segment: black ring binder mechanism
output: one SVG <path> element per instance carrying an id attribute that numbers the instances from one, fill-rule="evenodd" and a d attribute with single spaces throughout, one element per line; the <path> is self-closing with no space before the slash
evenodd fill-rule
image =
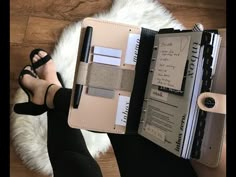
<path id="1" fill-rule="evenodd" d="M 192 153 L 191 154 L 193 158 L 195 158 L 199 159 L 200 157 L 201 148 L 203 135 L 204 135 L 205 121 L 207 113 L 202 110 L 199 110 L 199 113 L 197 126 L 194 140 L 193 145 Z M 211 81 L 211 73 L 212 75 L 211 69 L 211 65 L 205 65 L 203 64 L 204 71 L 203 72 L 202 80 L 203 84 L 202 85 L 201 92 L 206 92 L 210 91 Z M 205 35 L 206 36 L 202 38 L 202 42 L 205 47 L 204 49 L 203 56 L 204 60 L 210 61 L 211 64 L 213 59 L 212 54 L 213 48 L 210 44 L 210 37 L 211 39 L 210 33 L 206 33 Z"/>
<path id="2" fill-rule="evenodd" d="M 129 25 L 90 18 L 86 18 L 82 24 L 82 30 L 89 26 L 93 27 L 93 34 L 88 62 L 79 62 L 82 44 L 79 46 L 77 67 L 75 73 L 79 73 L 78 77 L 74 82 L 68 119 L 69 125 L 74 128 L 78 128 L 101 132 L 106 132 L 122 134 L 140 134 L 140 135 L 177 156 L 187 159 L 194 159 L 208 166 L 214 167 L 218 165 L 223 140 L 225 119 L 225 86 L 220 83 L 225 80 L 225 60 L 224 56 L 225 46 L 225 42 L 221 42 L 222 31 L 214 30 L 197 31 L 187 30 L 161 29 L 158 31 Z M 73 108 L 74 89 L 77 82 L 83 85 L 80 102 L 78 108 Z M 83 36 L 81 32 L 80 42 L 82 42 Z"/>

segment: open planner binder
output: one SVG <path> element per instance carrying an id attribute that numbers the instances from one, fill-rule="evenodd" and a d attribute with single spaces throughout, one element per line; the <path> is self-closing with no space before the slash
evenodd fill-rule
<path id="1" fill-rule="evenodd" d="M 137 133 L 176 155 L 186 159 L 191 158 L 211 167 L 217 166 L 220 156 L 223 141 L 225 118 L 225 112 L 220 109 L 224 103 L 225 88 L 219 90 L 225 75 L 225 58 L 221 57 L 224 53 L 226 47 L 221 45 L 222 36 L 218 30 L 209 30 L 201 31 L 166 29 L 162 29 L 158 31 L 125 24 L 91 18 L 85 18 L 82 23 L 78 57 L 75 74 L 68 119 L 69 125 L 74 128 L 84 129 L 94 131 L 121 134 Z M 199 99 L 206 92 L 206 97 Z M 204 108 L 199 108 L 200 103 Z"/>

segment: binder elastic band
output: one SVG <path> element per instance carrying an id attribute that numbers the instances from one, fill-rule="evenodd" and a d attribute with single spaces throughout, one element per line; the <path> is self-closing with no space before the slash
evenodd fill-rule
<path id="1" fill-rule="evenodd" d="M 115 90 L 132 91 L 133 87 L 133 82 L 135 75 L 135 71 L 131 70 L 122 69 L 115 66 L 106 65 L 102 64 L 94 63 L 90 63 L 80 62 L 78 72 L 77 83 L 91 87 L 110 90 Z"/>
<path id="2" fill-rule="evenodd" d="M 111 90 L 115 90 L 132 91 L 135 74 L 135 71 L 132 70 L 122 69 L 116 66 L 104 65 L 106 64 L 91 63 L 88 69 L 87 80 L 87 86 L 91 87 L 100 88 Z"/>
<path id="3" fill-rule="evenodd" d="M 77 76 L 78 75 L 76 83 L 83 85 L 86 85 L 86 81 L 88 69 L 89 64 L 85 62 L 80 62 L 79 65 L 78 72 Z"/>

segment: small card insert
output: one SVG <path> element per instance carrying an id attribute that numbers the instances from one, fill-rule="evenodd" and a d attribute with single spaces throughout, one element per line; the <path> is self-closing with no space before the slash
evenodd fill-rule
<path id="1" fill-rule="evenodd" d="M 139 48 L 140 38 L 140 34 L 136 34 L 130 33 L 128 37 L 127 49 L 126 51 L 125 64 L 136 65 L 137 61 L 138 50 Z"/>
<path id="2" fill-rule="evenodd" d="M 130 99 L 130 97 L 126 96 L 121 96 L 120 94 L 118 101 L 118 105 L 117 109 L 116 118 L 115 124 L 117 125 L 126 126 L 128 114 Z"/>
<path id="3" fill-rule="evenodd" d="M 94 46 L 94 51 L 93 62 L 104 64 L 112 65 L 116 66 L 120 66 L 121 60 L 122 50 L 110 48 L 97 46 Z"/>
<path id="4" fill-rule="evenodd" d="M 94 46 L 93 55 L 93 62 L 102 64 L 116 66 L 120 66 L 121 62 L 122 50 L 111 48 L 98 46 Z M 106 98 L 110 98 L 110 99 L 114 98 L 114 90 L 111 90 L 99 88 L 93 87 L 89 87 L 88 90 L 87 94 L 91 95 L 92 96 L 96 96 Z"/>

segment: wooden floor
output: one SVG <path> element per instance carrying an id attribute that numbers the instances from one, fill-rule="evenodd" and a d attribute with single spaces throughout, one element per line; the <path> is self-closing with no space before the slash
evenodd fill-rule
<path id="1" fill-rule="evenodd" d="M 82 0 L 49 0 L 45 1 L 33 0 L 10 0 L 10 103 L 12 107 L 12 99 L 18 86 L 17 81 L 17 77 L 21 68 L 28 63 L 29 59 L 28 58 L 29 52 L 35 47 L 41 47 L 51 52 L 64 27 L 70 23 L 99 12 L 104 11 L 110 8 L 113 0 L 88 0 L 90 1 Z M 159 0 L 185 27 L 190 28 L 197 22 L 199 22 L 203 24 L 205 28 L 226 28 L 226 0 Z M 42 175 L 27 169 L 22 163 L 18 156 L 15 154 L 14 147 L 10 144 L 10 169 L 11 177 L 46 177 Z M 112 149 L 110 149 L 106 154 L 97 159 L 102 169 L 104 177 L 117 177 L 119 176 L 117 164 Z"/>

